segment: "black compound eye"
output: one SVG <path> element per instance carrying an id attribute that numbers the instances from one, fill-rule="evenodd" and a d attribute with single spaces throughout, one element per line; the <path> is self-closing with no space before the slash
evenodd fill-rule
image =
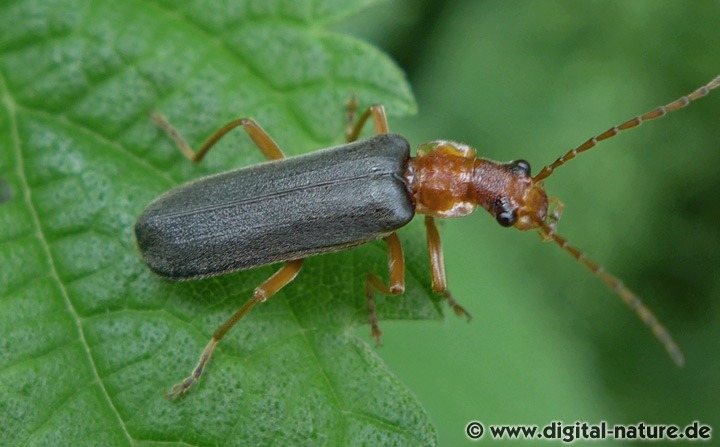
<path id="1" fill-rule="evenodd" d="M 515 224 L 517 218 L 515 210 L 511 210 L 507 198 L 503 198 L 497 200 L 495 204 L 496 208 L 496 219 L 499 224 L 504 227 L 509 227 Z"/>
<path id="2" fill-rule="evenodd" d="M 504 211 L 500 212 L 496 215 L 496 219 L 499 224 L 504 227 L 510 227 L 514 225 L 517 219 L 515 211 Z"/>
<path id="3" fill-rule="evenodd" d="M 526 174 L 526 176 L 530 176 L 531 171 L 531 167 L 529 163 L 525 160 L 520 159 L 515 161 L 510 164 L 513 172 Z"/>

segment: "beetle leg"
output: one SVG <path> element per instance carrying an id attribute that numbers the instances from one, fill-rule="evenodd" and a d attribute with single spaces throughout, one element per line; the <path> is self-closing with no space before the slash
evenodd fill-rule
<path id="1" fill-rule="evenodd" d="M 359 118 L 355 123 L 355 113 L 359 104 L 354 94 L 346 104 L 347 113 L 346 138 L 346 142 L 352 142 L 358 139 L 360 133 L 368 118 L 372 115 L 376 134 L 384 134 L 389 132 L 389 128 L 384 108 L 382 105 L 376 104 L 369 107 Z"/>
<path id="2" fill-rule="evenodd" d="M 253 296 L 221 326 L 216 330 L 208 344 L 203 351 L 198 362 L 191 375 L 179 383 L 173 386 L 170 392 L 165 394 L 169 398 L 174 398 L 179 397 L 186 393 L 189 389 L 201 376 L 205 367 L 209 361 L 215 348 L 218 343 L 235 324 L 257 304 L 265 301 L 271 297 L 296 277 L 303 263 L 303 259 L 299 259 L 287 263 L 254 290 Z"/>
<path id="3" fill-rule="evenodd" d="M 430 259 L 432 286 L 433 290 L 447 300 L 449 305 L 453 308 L 454 312 L 459 316 L 465 315 L 469 321 L 472 317 L 462 306 L 457 303 L 448 290 L 445 270 L 444 259 L 439 234 L 434 217 L 425 215 L 425 222 L 427 233 L 427 242 Z"/>
<path id="4" fill-rule="evenodd" d="M 542 239 L 546 242 L 552 240 L 552 236 L 556 233 L 556 229 L 561 216 L 564 209 L 564 203 L 554 197 L 550 199 L 548 210 L 552 209 L 547 218 L 547 227 L 550 231 L 545 231 L 542 226 L 538 230 Z"/>
<path id="5" fill-rule="evenodd" d="M 403 293 L 405 289 L 405 277 L 404 258 L 401 243 L 395 232 L 384 238 L 387 245 L 388 251 L 389 286 L 386 286 L 374 273 L 370 272 L 367 274 L 365 288 L 367 303 L 367 307 L 371 329 L 371 336 L 376 340 L 376 344 L 380 347 L 381 341 L 382 331 L 379 329 L 374 298 L 374 288 L 387 295 L 397 295 Z"/>
<path id="6" fill-rule="evenodd" d="M 285 158 L 285 155 L 279 147 L 260 125 L 253 120 L 248 118 L 241 118 L 228 123 L 210 135 L 199 149 L 195 152 L 173 126 L 169 122 L 166 117 L 158 112 L 151 112 L 152 122 L 166 132 L 170 138 L 174 140 L 179 149 L 185 157 L 198 164 L 211 148 L 224 136 L 230 131 L 241 125 L 246 132 L 268 160 L 273 160 Z"/>
<path id="7" fill-rule="evenodd" d="M 346 113 L 345 112 L 346 123 L 345 132 L 346 142 L 351 142 L 347 140 L 352 133 L 356 121 L 357 115 L 357 111 L 359 107 L 359 102 L 355 93 L 352 93 L 350 98 L 346 101 L 345 105 Z"/>

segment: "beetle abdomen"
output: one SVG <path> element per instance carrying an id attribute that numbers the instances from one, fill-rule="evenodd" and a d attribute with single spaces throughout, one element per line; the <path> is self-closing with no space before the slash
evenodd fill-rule
<path id="1" fill-rule="evenodd" d="M 408 223 L 415 213 L 402 177 L 409 154 L 409 143 L 398 135 L 386 134 L 362 141 L 319 151 L 302 156 L 269 162 L 200 179 L 172 190 L 151 203 L 140 217 L 135 229 L 138 244 L 150 268 L 163 277 L 179 280 L 213 276 L 228 272 L 340 250 L 382 237 Z"/>

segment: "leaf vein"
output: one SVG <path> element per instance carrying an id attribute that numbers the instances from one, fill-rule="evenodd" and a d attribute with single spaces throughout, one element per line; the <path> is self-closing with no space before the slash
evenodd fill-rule
<path id="1" fill-rule="evenodd" d="M 37 238 L 47 258 L 50 275 L 56 283 L 62 295 L 67 308 L 75 323 L 79 339 L 84 348 L 89 365 L 110 408 L 116 416 L 119 425 L 126 437 L 130 445 L 135 444 L 123 420 L 113 402 L 104 384 L 101 379 L 84 332 L 79 316 L 70 299 L 67 289 L 59 276 L 49 244 L 43 231 L 38 213 L 32 200 L 31 187 L 26 177 L 17 119 L 17 106 L 12 100 L 3 75 L 0 72 L 0 90 L 4 91 L 4 101 L 9 112 L 11 133 L 16 160 L 16 169 L 18 177 L 24 188 L 23 197 L 31 216 L 33 225 L 36 229 Z"/>

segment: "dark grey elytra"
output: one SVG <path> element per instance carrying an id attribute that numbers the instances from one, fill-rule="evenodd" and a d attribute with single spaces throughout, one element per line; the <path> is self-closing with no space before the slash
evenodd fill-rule
<path id="1" fill-rule="evenodd" d="M 203 178 L 171 190 L 151 203 L 139 218 L 135 227 L 138 245 L 150 269 L 162 277 L 172 280 L 191 280 L 341 250 L 384 237 L 408 223 L 414 216 L 415 210 L 402 177 L 410 152 L 409 142 L 399 135 L 383 134 L 369 139 L 290 158 L 272 161 Z"/>

